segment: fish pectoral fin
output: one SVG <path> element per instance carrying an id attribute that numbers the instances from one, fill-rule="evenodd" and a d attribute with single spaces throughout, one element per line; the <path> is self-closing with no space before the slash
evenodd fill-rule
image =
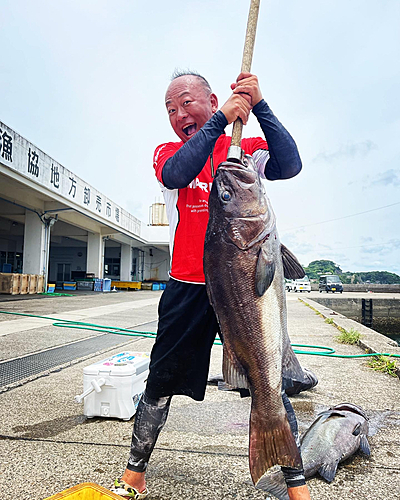
<path id="1" fill-rule="evenodd" d="M 360 434 L 361 430 L 361 423 L 357 423 L 352 433 L 354 436 L 358 436 Z"/>
<path id="2" fill-rule="evenodd" d="M 364 435 L 362 435 L 360 441 L 360 448 L 363 453 L 369 456 L 371 453 L 370 446 L 366 436 Z"/>
<path id="3" fill-rule="evenodd" d="M 271 284 L 274 278 L 275 274 L 275 263 L 271 260 L 271 256 L 267 252 L 262 245 L 260 249 L 257 262 L 255 280 L 256 293 L 260 297 L 267 291 Z"/>
<path id="4" fill-rule="evenodd" d="M 246 389 L 250 389 L 250 386 L 245 369 L 242 366 L 233 353 L 229 351 L 224 343 L 223 352 L 223 369 L 224 381 L 228 384 L 234 388 Z"/>
<path id="5" fill-rule="evenodd" d="M 281 244 L 281 251 L 284 273 L 284 277 L 288 279 L 299 279 L 305 277 L 305 272 L 303 268 L 296 258 L 288 249 L 285 245 Z"/>
<path id="6" fill-rule="evenodd" d="M 323 464 L 318 470 L 318 472 L 324 479 L 330 483 L 331 482 L 332 482 L 335 476 L 337 468 L 339 462 L 339 458 L 335 461 L 327 464 Z"/>

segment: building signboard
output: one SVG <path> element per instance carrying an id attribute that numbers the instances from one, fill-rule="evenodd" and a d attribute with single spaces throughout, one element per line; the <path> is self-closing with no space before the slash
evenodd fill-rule
<path id="1" fill-rule="evenodd" d="M 105 223 L 111 224 L 140 237 L 141 229 L 141 221 L 129 213 L 69 170 L 64 167 L 0 121 L 0 163 L 30 180 L 57 194 L 71 204 L 76 205 L 92 213 L 98 219 L 103 219 Z"/>

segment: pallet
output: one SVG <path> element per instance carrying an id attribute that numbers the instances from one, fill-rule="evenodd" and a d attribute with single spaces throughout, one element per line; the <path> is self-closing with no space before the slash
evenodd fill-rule
<path id="1" fill-rule="evenodd" d="M 20 276 L 22 275 L 15 273 L 0 273 L 0 294 L 9 294 L 11 295 L 20 294 L 21 281 Z"/>
<path id="2" fill-rule="evenodd" d="M 26 274 L 20 274 L 21 280 L 20 294 L 28 294 L 29 292 L 29 287 L 30 275 Z"/>
<path id="3" fill-rule="evenodd" d="M 38 275 L 32 274 L 30 275 L 29 276 L 29 282 L 28 293 L 31 294 L 36 294 L 37 292 L 37 285 Z"/>

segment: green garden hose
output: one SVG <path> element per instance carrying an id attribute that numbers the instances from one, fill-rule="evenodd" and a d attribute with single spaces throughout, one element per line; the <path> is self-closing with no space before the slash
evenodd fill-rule
<path id="1" fill-rule="evenodd" d="M 105 333 L 130 336 L 135 337 L 141 337 L 156 338 L 156 332 L 143 331 L 121 328 L 82 322 L 66 320 L 45 316 L 35 315 L 31 314 L 6 311 L 0 311 L 0 314 L 5 314 L 46 319 L 54 321 L 53 326 L 57 327 L 68 328 L 81 329 Z M 324 346 L 301 344 L 290 344 L 294 347 L 303 348 L 302 350 L 294 349 L 295 354 L 301 354 L 323 356 L 339 358 L 359 358 L 375 356 L 387 356 L 400 358 L 400 354 L 388 353 L 373 353 L 353 355 L 345 355 L 335 354 L 335 350 L 332 348 Z M 222 345 L 221 339 L 217 336 L 214 345 Z M 317 351 L 312 351 L 308 349 L 317 349 Z"/>

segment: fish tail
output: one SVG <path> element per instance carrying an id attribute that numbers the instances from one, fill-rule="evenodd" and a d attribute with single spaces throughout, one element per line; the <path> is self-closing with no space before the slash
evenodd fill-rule
<path id="1" fill-rule="evenodd" d="M 286 414 L 280 419 L 274 419 L 267 420 L 259 416 L 256 411 L 252 410 L 250 418 L 250 436 L 249 455 L 250 473 L 254 484 L 256 485 L 265 472 L 272 467 L 277 465 L 301 469 L 302 467 L 302 460 L 288 421 Z"/>

